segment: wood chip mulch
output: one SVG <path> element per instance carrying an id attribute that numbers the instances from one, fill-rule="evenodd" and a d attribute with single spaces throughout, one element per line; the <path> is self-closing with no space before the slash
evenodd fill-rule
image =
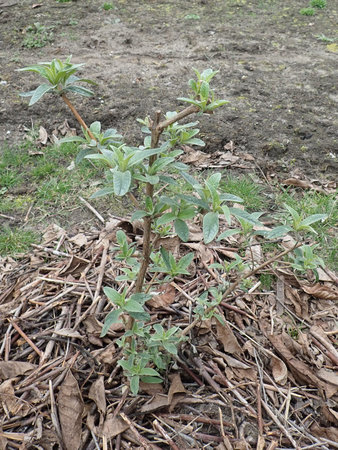
<path id="1" fill-rule="evenodd" d="M 54 225 L 45 232 L 43 245 L 34 247 L 29 255 L 22 255 L 18 258 L 0 258 L 0 449 L 220 449 L 338 449 L 338 352 L 334 342 L 338 331 L 337 279 L 330 271 L 320 270 L 320 280 L 300 280 L 282 263 L 270 264 L 252 277 L 251 287 L 245 291 L 239 286 L 220 304 L 219 313 L 224 317 L 225 327 L 214 319 L 199 323 L 190 330 L 187 341 L 180 347 L 179 356 L 169 368 L 162 385 L 142 384 L 138 396 L 131 395 L 119 366 L 120 350 L 116 342 L 121 334 L 121 324 L 112 327 L 105 338 L 100 337 L 103 321 L 111 308 L 103 292 L 103 286 L 122 287 L 115 279 L 121 269 L 114 257 L 114 240 L 116 231 L 121 225 L 134 240 L 137 234 L 126 221 L 115 220 L 102 230 L 78 231 L 72 235 Z M 195 251 L 194 275 L 189 278 L 178 278 L 164 286 L 148 305 L 152 322 L 175 325 L 183 330 L 192 322 L 195 299 L 205 290 L 217 284 L 217 275 L 208 263 L 231 257 L 232 248 L 208 246 L 196 243 L 178 244 L 179 251 Z M 269 273 L 275 278 L 271 287 L 263 289 L 260 276 Z"/>

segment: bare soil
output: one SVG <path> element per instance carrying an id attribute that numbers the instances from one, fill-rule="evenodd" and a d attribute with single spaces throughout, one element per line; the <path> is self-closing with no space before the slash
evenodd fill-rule
<path id="1" fill-rule="evenodd" d="M 238 148 L 252 154 L 264 170 L 287 172 L 296 167 L 311 177 L 333 177 L 337 170 L 338 129 L 337 102 L 337 46 L 319 40 L 316 36 L 323 35 L 333 39 L 337 38 L 338 1 L 330 1 L 325 9 L 317 9 L 314 16 L 303 16 L 298 11 L 307 5 L 306 1 L 283 0 L 197 0 L 186 1 L 164 0 L 114 0 L 112 10 L 104 11 L 102 2 L 88 0 L 62 3 L 50 0 L 35 4 L 30 1 L 0 0 L 0 57 L 1 67 L 0 140 L 22 140 L 22 125 L 40 124 L 50 131 L 67 117 L 75 127 L 75 122 L 60 100 L 44 101 L 29 108 L 26 100 L 18 97 L 18 93 L 35 88 L 40 83 L 33 74 L 19 73 L 16 69 L 34 63 L 73 55 L 73 61 L 87 63 L 82 74 L 98 82 L 95 98 L 84 101 L 78 98 L 74 100 L 87 122 L 99 120 L 105 125 L 115 127 L 133 144 L 140 142 L 142 137 L 135 119 L 160 109 L 164 112 L 179 108 L 176 98 L 188 93 L 187 82 L 192 75 L 192 67 L 202 69 L 211 67 L 220 71 L 215 82 L 218 97 L 229 99 L 230 103 L 211 118 L 202 120 L 201 130 L 207 143 L 206 152 L 222 151 L 224 145 L 232 140 Z M 53 27 L 54 41 L 42 48 L 24 48 L 23 43 L 28 26 L 37 22 L 47 27 Z"/>

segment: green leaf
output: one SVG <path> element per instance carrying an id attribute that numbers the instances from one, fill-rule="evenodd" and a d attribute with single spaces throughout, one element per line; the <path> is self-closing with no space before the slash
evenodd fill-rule
<path id="1" fill-rule="evenodd" d="M 176 219 L 176 214 L 171 212 L 163 214 L 160 218 L 159 216 L 158 220 L 157 218 L 156 225 L 163 225 L 173 221 Z"/>
<path id="2" fill-rule="evenodd" d="M 206 100 L 209 98 L 209 84 L 207 82 L 203 81 L 202 81 L 201 85 L 200 90 L 201 99 Z"/>
<path id="3" fill-rule="evenodd" d="M 268 239 L 276 239 L 282 237 L 288 233 L 292 228 L 291 227 L 286 225 L 287 226 L 278 226 L 270 230 L 258 230 L 253 233 L 256 234 L 266 237 Z"/>
<path id="4" fill-rule="evenodd" d="M 102 197 L 108 195 L 114 194 L 115 190 L 114 191 L 114 187 L 108 187 L 101 189 L 97 191 L 91 195 L 91 198 L 97 198 Z"/>
<path id="5" fill-rule="evenodd" d="M 49 92 L 54 90 L 56 86 L 52 86 L 49 84 L 41 84 L 33 93 L 33 94 L 29 103 L 29 106 L 31 106 L 41 99 L 42 96 L 48 92 Z"/>
<path id="6" fill-rule="evenodd" d="M 219 217 L 218 213 L 213 212 L 209 212 L 204 216 L 203 221 L 203 233 L 204 241 L 206 244 L 211 242 L 216 236 L 218 232 L 219 228 Z"/>
<path id="7" fill-rule="evenodd" d="M 194 145 L 204 147 L 206 145 L 204 141 L 200 139 L 196 138 L 193 138 L 189 139 L 186 143 L 190 145 Z"/>
<path id="8" fill-rule="evenodd" d="M 143 375 L 147 376 L 151 376 L 161 378 L 159 373 L 155 370 L 151 368 L 143 368 L 140 374 L 143 376 Z"/>
<path id="9" fill-rule="evenodd" d="M 180 259 L 177 265 L 180 271 L 183 269 L 186 269 L 191 263 L 194 257 L 194 253 L 191 252 L 187 254 Z"/>
<path id="10" fill-rule="evenodd" d="M 85 97 L 90 97 L 94 95 L 94 92 L 90 90 L 87 88 L 80 86 L 76 86 L 72 85 L 63 89 L 63 91 L 70 91 L 78 94 Z"/>
<path id="11" fill-rule="evenodd" d="M 223 106 L 225 104 L 229 103 L 229 101 L 225 100 L 216 100 L 207 105 L 206 110 L 211 111 L 212 111 L 217 108 Z"/>
<path id="12" fill-rule="evenodd" d="M 148 213 L 146 211 L 139 210 L 135 211 L 132 215 L 130 221 L 131 219 L 131 223 L 132 222 L 136 220 L 142 219 L 144 217 L 148 215 Z"/>
<path id="13" fill-rule="evenodd" d="M 126 301 L 124 309 L 128 312 L 143 313 L 144 311 L 144 309 L 142 305 L 136 301 L 132 299 L 130 299 Z"/>
<path id="14" fill-rule="evenodd" d="M 175 231 L 180 239 L 184 242 L 187 242 L 189 238 L 189 229 L 187 225 L 184 221 L 180 219 L 176 219 L 174 222 L 174 225 Z"/>
<path id="15" fill-rule="evenodd" d="M 313 214 L 301 221 L 300 225 L 303 226 L 307 226 L 319 221 L 324 221 L 329 216 L 326 214 Z"/>
<path id="16" fill-rule="evenodd" d="M 241 219 L 253 225 L 262 225 L 253 215 L 245 211 L 238 208 L 229 208 L 232 215 L 234 215 L 236 218 Z"/>
<path id="17" fill-rule="evenodd" d="M 226 193 L 220 196 L 222 201 L 228 201 L 232 202 L 241 203 L 243 202 L 243 199 L 235 195 L 230 194 Z"/>
<path id="18" fill-rule="evenodd" d="M 116 196 L 122 196 L 126 194 L 129 190 L 131 183 L 131 175 L 130 171 L 121 172 L 117 170 L 113 172 L 114 192 Z"/>
<path id="19" fill-rule="evenodd" d="M 83 159 L 85 159 L 88 155 L 93 154 L 93 149 L 87 148 L 85 148 L 80 150 L 75 159 L 75 163 L 76 165 L 80 164 Z M 65 142 L 63 139 L 61 141 Z M 67 139 L 66 137 L 65 139 Z M 69 142 L 71 142 L 70 140 Z"/>
<path id="20" fill-rule="evenodd" d="M 217 241 L 219 241 L 233 235 L 240 233 L 241 230 L 239 229 L 230 229 L 223 232 L 217 237 Z"/>
<path id="21" fill-rule="evenodd" d="M 167 350 L 170 354 L 177 355 L 178 349 L 177 351 L 177 346 L 175 344 L 167 342 L 163 342 L 162 344 L 166 351 Z"/>
<path id="22" fill-rule="evenodd" d="M 169 253 L 165 248 L 161 246 L 160 251 L 162 257 L 168 271 L 169 270 L 170 272 L 171 268 L 171 264 L 170 260 Z"/>
<path id="23" fill-rule="evenodd" d="M 101 332 L 100 337 L 104 337 L 108 332 L 110 327 L 112 324 L 120 322 L 119 320 L 119 316 L 122 312 L 122 310 L 121 309 L 117 309 L 112 311 L 106 316 L 106 318 L 104 324 L 104 325 Z"/>
<path id="24" fill-rule="evenodd" d="M 108 287 L 104 287 L 103 291 L 110 301 L 111 301 L 115 304 L 118 304 L 121 299 L 121 294 L 118 293 L 115 289 Z"/>
<path id="25" fill-rule="evenodd" d="M 132 394 L 137 395 L 137 394 L 139 390 L 139 385 L 140 377 L 137 375 L 135 375 L 130 378 L 130 389 L 132 393 Z"/>
<path id="26" fill-rule="evenodd" d="M 163 381 L 162 379 L 158 377 L 148 376 L 141 376 L 141 381 L 145 383 L 158 384 L 162 383 Z"/>
<path id="27" fill-rule="evenodd" d="M 201 104 L 200 102 L 190 98 L 179 97 L 181 98 L 177 98 L 177 100 L 189 103 L 194 105 L 200 108 L 201 108 Z"/>
<path id="28" fill-rule="evenodd" d="M 292 216 L 293 219 L 295 223 L 296 222 L 300 221 L 300 217 L 296 210 L 295 210 L 290 206 L 286 204 L 282 205 L 287 209 Z"/>

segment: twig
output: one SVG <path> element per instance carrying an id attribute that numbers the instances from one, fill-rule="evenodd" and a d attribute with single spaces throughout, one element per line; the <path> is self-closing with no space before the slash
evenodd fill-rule
<path id="1" fill-rule="evenodd" d="M 61 449 L 63 446 L 63 441 L 62 434 L 57 412 L 56 409 L 56 405 L 54 396 L 52 380 L 49 380 L 49 392 L 50 396 L 51 412 L 51 419 L 55 429 L 57 435 L 61 445 Z"/>
<path id="2" fill-rule="evenodd" d="M 80 196 L 79 195 L 79 200 L 99 219 L 104 225 L 105 223 L 105 219 L 100 215 L 96 209 L 92 206 L 84 199 Z"/>
<path id="3" fill-rule="evenodd" d="M 250 277 L 259 271 L 273 262 L 277 260 L 299 247 L 302 243 L 296 243 L 292 248 L 284 250 L 284 251 L 266 261 L 254 269 L 240 277 L 234 282 L 229 286 L 223 295 L 224 301 L 228 295 L 233 292 L 240 283 L 245 279 Z M 190 324 L 181 332 L 181 336 L 185 336 L 196 324 L 200 322 L 201 318 L 197 318 Z M 205 310 L 206 314 L 212 310 L 215 306 L 211 306 Z"/>
<path id="4" fill-rule="evenodd" d="M 43 250 L 44 252 L 52 254 L 56 256 L 62 256 L 67 257 L 71 256 L 70 254 L 63 252 L 58 251 L 53 249 L 47 248 L 49 247 L 44 247 L 40 245 L 35 244 L 31 244 L 31 246 L 40 250 Z"/>
<path id="5" fill-rule="evenodd" d="M 283 425 L 278 418 L 271 410 L 267 404 L 267 402 L 266 404 L 262 398 L 261 401 L 262 405 L 268 414 L 282 432 L 289 440 L 295 448 L 298 448 L 298 446 L 296 442 L 293 438 L 289 432 Z"/>
<path id="6" fill-rule="evenodd" d="M 126 414 L 122 413 L 120 414 L 123 420 L 129 425 L 130 429 L 138 441 L 140 443 L 144 446 L 146 450 L 152 450 L 153 448 L 152 444 L 139 433 L 134 424 L 127 416 Z"/>
<path id="7" fill-rule="evenodd" d="M 169 445 L 173 450 L 180 450 L 180 449 L 175 443 L 161 426 L 157 420 L 156 419 L 153 421 L 153 425 L 154 429 L 160 433 Z"/>
<path id="8" fill-rule="evenodd" d="M 12 325 L 15 329 L 23 338 L 31 347 L 39 356 L 42 360 L 43 356 L 43 351 L 42 353 L 39 349 L 26 334 L 14 321 L 10 321 Z"/>

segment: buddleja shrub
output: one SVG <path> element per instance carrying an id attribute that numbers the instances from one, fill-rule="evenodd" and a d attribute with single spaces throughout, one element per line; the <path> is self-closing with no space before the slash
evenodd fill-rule
<path id="1" fill-rule="evenodd" d="M 196 180 L 188 173 L 189 167 L 179 161 L 183 145 L 205 146 L 204 142 L 197 137 L 199 130 L 197 121 L 180 124 L 181 120 L 191 115 L 213 114 L 214 110 L 226 104 L 226 100 L 217 99 L 209 84 L 218 71 L 207 69 L 202 72 L 195 70 L 196 78 L 189 81 L 192 96 L 179 98 L 181 102 L 190 104 L 180 112 L 167 112 L 162 120 L 159 110 L 153 118 L 138 119 L 145 137 L 142 145 L 135 147 L 124 144 L 122 136 L 113 128 L 102 131 L 100 122 L 94 122 L 88 127 L 66 95 L 69 91 L 86 96 L 93 94 L 79 82 L 94 83 L 89 79 L 78 78 L 74 74 L 82 65 L 72 65 L 70 56 L 64 64 L 58 60 L 28 67 L 20 70 L 36 72 L 48 82 L 23 95 L 30 96 L 32 105 L 48 92 L 59 95 L 71 109 L 83 129 L 83 137 L 68 137 L 59 142 L 79 142 L 80 150 L 77 159 L 78 164 L 83 158 L 106 165 L 106 186 L 92 196 L 99 197 L 111 194 L 118 196 L 129 196 L 137 207 L 130 220 L 143 220 L 143 241 L 142 256 L 137 256 L 134 243 L 130 243 L 122 229 L 117 232 L 115 258 L 122 264 L 121 275 L 115 279 L 126 284 L 124 290 L 105 287 L 104 292 L 112 307 L 105 320 L 101 336 L 106 336 L 112 323 L 123 322 L 125 331 L 118 343 L 123 349 L 123 356 L 119 363 L 130 382 L 130 389 L 135 394 L 139 391 L 139 381 L 154 383 L 162 382 L 161 373 L 167 366 L 171 358 L 176 356 L 179 343 L 184 339 L 178 327 L 167 327 L 164 323 L 148 324 L 150 316 L 145 303 L 157 294 L 156 286 L 182 275 L 190 275 L 189 267 L 193 259 L 193 253 L 189 253 L 178 259 L 162 245 L 157 251 L 152 245 L 152 234 L 157 235 L 160 243 L 163 236 L 176 235 L 185 243 L 189 238 L 188 220 L 198 220 L 202 223 L 204 244 L 212 242 L 218 235 L 218 241 L 236 233 L 243 233 L 248 239 L 256 233 L 254 226 L 261 225 L 258 219 L 262 213 L 249 213 L 230 205 L 243 201 L 238 196 L 220 192 L 221 173 L 210 174 L 202 183 Z M 222 320 L 216 312 L 228 285 L 220 275 L 220 285 L 204 293 L 197 301 L 194 315 L 202 320 L 212 317 Z M 289 209 L 295 227 L 299 230 L 324 217 L 317 215 L 305 221 L 297 216 Z M 242 228 L 229 229 L 219 235 L 219 220 L 221 216 L 231 225 L 232 216 L 236 217 Z M 177 176 L 182 177 L 191 188 L 173 195 L 165 187 L 177 184 Z M 292 228 L 288 225 L 282 225 L 269 232 L 261 232 L 265 238 L 277 239 Z M 246 266 L 239 254 L 231 267 L 214 267 L 224 273 L 231 269 L 244 270 Z M 145 192 L 137 197 L 144 199 L 139 206 L 134 194 L 143 185 Z M 148 285 L 147 274 L 152 275 L 152 284 Z M 301 264 L 298 256 L 297 270 Z M 158 190 L 162 195 L 154 195 Z"/>

